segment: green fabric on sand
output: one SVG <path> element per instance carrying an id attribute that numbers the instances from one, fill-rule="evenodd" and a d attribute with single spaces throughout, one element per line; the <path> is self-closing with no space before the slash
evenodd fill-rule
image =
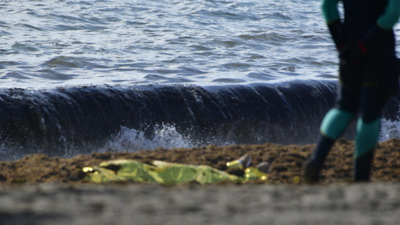
<path id="1" fill-rule="evenodd" d="M 261 172 L 254 168 L 246 168 L 244 177 L 239 177 L 217 169 L 204 165 L 192 165 L 171 163 L 160 161 L 153 161 L 153 165 L 143 163 L 133 160 L 115 160 L 101 163 L 100 166 L 88 167 L 83 168 L 83 170 L 88 176 L 85 178 L 95 183 L 105 183 L 115 181 L 132 181 L 158 183 L 168 185 L 174 185 L 196 181 L 201 184 L 206 184 L 219 183 L 225 181 L 236 183 L 241 182 L 245 182 L 251 180 L 263 180 L 267 179 L 267 174 Z M 109 168 L 118 167 L 117 171 Z"/>

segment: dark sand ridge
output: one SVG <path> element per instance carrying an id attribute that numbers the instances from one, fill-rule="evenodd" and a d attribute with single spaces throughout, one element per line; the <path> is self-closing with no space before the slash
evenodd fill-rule
<path id="1" fill-rule="evenodd" d="M 197 148 L 183 149 L 158 149 L 151 151 L 141 151 L 133 153 L 119 152 L 93 153 L 89 155 L 80 155 L 70 158 L 49 157 L 42 154 L 27 155 L 23 159 L 9 162 L 0 162 L 0 184 L 5 185 L 16 184 L 43 183 L 72 184 L 89 183 L 83 179 L 85 175 L 82 171 L 82 167 L 98 165 L 103 161 L 117 159 L 132 159 L 149 163 L 153 160 L 160 160 L 179 163 L 209 165 L 221 170 L 226 170 L 226 162 L 234 160 L 247 153 L 252 156 L 252 165 L 256 165 L 261 162 L 266 161 L 270 162 L 271 166 L 270 176 L 266 183 L 292 183 L 296 175 L 301 177 L 304 162 L 310 154 L 315 145 L 306 145 L 302 146 L 294 145 L 285 146 L 267 143 L 262 145 L 210 146 Z M 326 161 L 322 175 L 321 183 L 330 183 L 351 181 L 352 177 L 354 142 L 339 139 L 331 151 Z M 400 139 L 392 139 L 378 144 L 372 169 L 372 182 L 378 182 L 384 181 L 395 182 L 400 181 Z"/>

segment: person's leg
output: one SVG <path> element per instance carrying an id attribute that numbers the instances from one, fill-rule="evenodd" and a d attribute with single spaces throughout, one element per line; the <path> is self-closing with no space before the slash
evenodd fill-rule
<path id="1" fill-rule="evenodd" d="M 354 160 L 354 177 L 355 181 L 368 181 L 370 178 L 370 169 L 373 159 L 375 146 L 376 146 L 379 136 L 380 128 L 380 120 L 381 112 L 386 102 L 391 95 L 396 93 L 398 89 L 398 80 L 399 72 L 397 69 L 397 60 L 393 50 L 393 52 L 383 52 L 382 54 L 370 57 L 366 61 L 363 73 L 363 88 L 361 96 L 359 112 L 359 118 L 357 122 L 357 127 L 355 143 Z"/>
<path id="2" fill-rule="evenodd" d="M 355 181 L 368 181 L 370 177 L 370 168 L 373 160 L 374 152 L 375 147 L 378 141 L 380 129 L 380 117 L 381 111 L 386 101 L 388 96 L 381 90 L 379 86 L 364 87 L 361 96 L 360 112 L 360 116 L 357 122 L 354 157 L 355 158 L 354 171 L 354 177 Z"/>
<path id="3" fill-rule="evenodd" d="M 360 96 L 360 92 L 356 90 L 351 90 L 347 88 L 340 86 L 338 93 L 338 100 L 334 108 L 329 111 L 324 118 L 321 125 L 320 130 L 320 135 L 318 140 L 317 145 L 309 159 L 306 164 L 304 177 L 305 181 L 310 183 L 315 182 L 319 180 L 319 176 L 323 163 L 335 141 L 340 137 L 357 112 Z"/>

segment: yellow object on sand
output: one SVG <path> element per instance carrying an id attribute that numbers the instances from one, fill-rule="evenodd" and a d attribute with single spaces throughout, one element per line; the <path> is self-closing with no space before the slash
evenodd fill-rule
<path id="1" fill-rule="evenodd" d="M 244 177 L 239 177 L 206 165 L 192 165 L 171 163 L 160 161 L 153 161 L 153 165 L 143 163 L 133 160 L 114 160 L 101 163 L 100 166 L 88 167 L 83 168 L 83 171 L 87 174 L 87 178 L 93 182 L 98 183 L 105 183 L 113 181 L 133 181 L 158 183 L 168 185 L 173 185 L 196 181 L 201 184 L 208 184 L 217 183 L 225 181 L 237 183 L 238 182 L 245 182 L 245 181 L 265 178 L 266 174 L 261 172 L 255 173 L 249 170 Z M 107 169 L 113 166 L 118 166 L 118 171 Z"/>
<path id="2" fill-rule="evenodd" d="M 244 169 L 244 168 L 240 161 L 238 160 L 233 160 L 235 161 L 227 162 L 226 165 L 228 169 L 243 169 Z"/>
<path id="3" fill-rule="evenodd" d="M 245 180 L 267 180 L 268 176 L 267 174 L 262 172 L 257 169 L 259 168 L 252 167 L 250 168 L 246 168 L 244 178 L 245 176 Z"/>

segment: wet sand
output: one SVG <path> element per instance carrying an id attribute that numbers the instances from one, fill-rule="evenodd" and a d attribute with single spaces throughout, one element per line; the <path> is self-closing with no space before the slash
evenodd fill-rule
<path id="1" fill-rule="evenodd" d="M 161 224 L 398 224 L 400 217 L 400 140 L 395 139 L 380 143 L 377 149 L 372 170 L 372 182 L 361 184 L 352 183 L 352 154 L 354 143 L 340 138 L 328 157 L 320 185 L 294 184 L 294 178 L 302 174 L 304 160 L 309 156 L 314 145 L 296 146 L 297 145 L 284 146 L 271 144 L 232 146 L 210 146 L 201 148 L 146 151 L 131 153 L 110 152 L 87 155 L 79 155 L 69 159 L 53 158 L 38 154 L 27 156 L 20 160 L 0 163 L 0 224 Z M 105 160 L 123 158 L 149 162 L 155 159 L 172 162 L 210 165 L 222 170 L 226 170 L 225 163 L 235 159 L 246 153 L 251 155 L 253 165 L 266 160 L 272 165 L 268 181 L 248 184 L 223 184 L 202 186 L 194 183 L 170 187 L 153 184 L 125 183 L 98 185 L 91 184 L 83 179 L 82 167 L 96 165 Z"/>

